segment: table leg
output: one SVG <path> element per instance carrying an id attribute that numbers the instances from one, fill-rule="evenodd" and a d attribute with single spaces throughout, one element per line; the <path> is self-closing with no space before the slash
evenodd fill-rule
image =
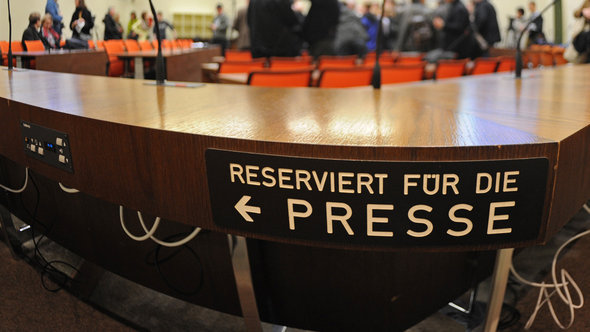
<path id="1" fill-rule="evenodd" d="M 134 73 L 135 79 L 144 79 L 144 75 L 143 58 L 141 57 L 135 57 L 134 60 L 134 65 L 135 65 L 134 69 Z"/>
<path id="2" fill-rule="evenodd" d="M 504 297 L 508 279 L 510 266 L 514 248 L 509 248 L 507 249 L 501 249 L 497 251 L 497 253 L 492 281 L 492 285 L 487 309 L 486 319 L 484 327 L 484 332 L 496 332 L 500 318 Z"/>
<path id="3" fill-rule="evenodd" d="M 262 327 L 257 307 L 253 285 L 247 248 L 246 239 L 240 236 L 234 237 L 229 236 L 230 246 L 230 252 L 232 256 L 232 264 L 243 317 L 246 325 L 247 331 L 252 332 L 262 332 Z"/>
<path id="4" fill-rule="evenodd" d="M 16 58 L 16 67 L 19 68 L 23 68 L 23 61 L 22 57 L 17 55 Z"/>

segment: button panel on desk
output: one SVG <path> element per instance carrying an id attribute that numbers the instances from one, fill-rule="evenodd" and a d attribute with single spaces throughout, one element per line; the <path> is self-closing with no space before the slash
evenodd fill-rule
<path id="1" fill-rule="evenodd" d="M 65 133 L 24 121 L 21 121 L 21 129 L 25 154 L 31 157 L 42 161 L 60 169 L 73 173 L 73 167 L 68 135 Z"/>

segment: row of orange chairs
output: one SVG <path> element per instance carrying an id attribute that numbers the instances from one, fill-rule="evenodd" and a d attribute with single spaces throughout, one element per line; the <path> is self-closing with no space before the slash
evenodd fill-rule
<path id="1" fill-rule="evenodd" d="M 523 62 L 527 68 L 546 67 L 556 66 L 561 65 L 568 63 L 568 62 L 563 55 L 565 51 L 564 47 L 553 45 L 531 45 L 528 49 L 523 52 Z"/>

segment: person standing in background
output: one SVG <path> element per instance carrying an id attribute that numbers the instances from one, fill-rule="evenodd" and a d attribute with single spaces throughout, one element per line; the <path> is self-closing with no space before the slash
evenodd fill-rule
<path id="1" fill-rule="evenodd" d="M 474 23 L 477 30 L 486 41 L 489 47 L 493 47 L 495 43 L 499 42 L 501 40 L 499 28 L 495 9 L 491 3 L 486 0 L 475 0 L 474 17 Z M 489 51 L 485 50 L 483 56 L 489 56 Z"/>
<path id="2" fill-rule="evenodd" d="M 137 16 L 135 11 L 132 11 L 130 14 L 130 19 L 127 26 L 127 38 L 132 39 L 137 39 L 138 36 L 133 32 L 133 26 L 137 21 Z"/>
<path id="3" fill-rule="evenodd" d="M 60 36 L 61 37 L 63 25 L 62 20 L 63 22 L 63 17 L 61 12 L 59 8 L 59 3 L 58 5 L 57 0 L 48 0 L 46 4 L 45 11 L 45 13 L 47 13 L 51 14 L 53 23 L 53 28 Z"/>
<path id="4" fill-rule="evenodd" d="M 76 8 L 74 12 L 70 23 L 70 27 L 73 31 L 72 38 L 75 38 L 84 40 L 88 40 L 92 39 L 90 32 L 94 25 L 94 22 L 91 13 L 87 8 L 85 4 L 85 0 L 75 0 Z"/>
<path id="5" fill-rule="evenodd" d="M 225 53 L 225 49 L 227 45 L 227 38 L 226 34 L 229 26 L 229 21 L 227 17 L 223 12 L 223 5 L 219 2 L 216 7 L 217 14 L 211 23 L 210 28 L 213 32 L 213 36 L 211 42 L 213 44 L 217 44 L 221 46 L 222 55 L 226 54 Z"/>
<path id="6" fill-rule="evenodd" d="M 167 39 L 166 30 L 169 29 L 171 30 L 173 35 L 171 39 L 176 39 L 174 26 L 163 18 L 163 14 L 160 10 L 157 14 L 159 30 L 160 30 L 160 38 L 163 40 Z M 154 38 L 157 38 L 156 31 L 156 27 L 154 26 L 153 30 Z"/>
<path id="7" fill-rule="evenodd" d="M 457 58 L 467 58 L 471 56 L 473 46 L 470 42 L 467 31 L 470 25 L 469 14 L 466 8 L 460 0 L 446 0 L 449 4 L 448 13 L 445 19 L 438 16 L 434 17 L 433 24 L 436 29 L 444 31 L 443 50 L 450 51 L 457 53 Z"/>
<path id="8" fill-rule="evenodd" d="M 304 40 L 308 42 L 310 54 L 315 58 L 324 55 L 335 55 L 334 44 L 336 34 L 336 30 L 338 25 L 340 12 L 339 4 L 337 0 L 312 0 L 311 7 L 304 21 L 302 29 Z"/>
<path id="9" fill-rule="evenodd" d="M 529 4 L 530 16 L 530 20 L 532 20 L 532 24 L 529 27 L 529 44 L 534 44 L 543 43 L 544 38 L 543 29 L 543 18 L 540 14 L 536 9 L 536 3 L 532 0 Z"/>
<path id="10" fill-rule="evenodd" d="M 117 23 L 115 19 L 116 13 L 114 7 L 110 6 L 107 13 L 104 18 L 103 21 L 105 25 L 104 34 L 104 40 L 118 39 L 122 39 L 123 30 Z"/>
<path id="11" fill-rule="evenodd" d="M 300 55 L 302 43 L 300 36 L 301 30 L 301 24 L 297 16 L 291 8 L 291 1 L 287 0 L 250 0 L 247 18 L 250 32 L 251 52 L 254 58 L 275 56 L 292 57 Z"/>
<path id="12" fill-rule="evenodd" d="M 376 49 L 378 29 L 379 25 L 379 17 L 378 17 L 380 9 L 377 3 L 366 2 L 364 5 L 364 12 L 361 21 L 367 32 L 369 38 L 366 44 L 368 50 L 372 51 Z"/>
<path id="13" fill-rule="evenodd" d="M 144 41 L 149 39 L 150 31 L 149 17 L 147 12 L 143 11 L 141 15 L 141 20 L 139 20 L 134 23 L 132 27 L 132 37 L 129 37 L 140 41 Z"/>
<path id="14" fill-rule="evenodd" d="M 238 50 L 250 50 L 250 38 L 249 34 L 250 34 L 248 26 L 247 17 L 247 13 L 249 1 L 246 0 L 246 5 L 238 10 L 237 14 L 232 25 L 232 29 L 237 31 L 239 34 L 236 42 L 236 46 Z"/>

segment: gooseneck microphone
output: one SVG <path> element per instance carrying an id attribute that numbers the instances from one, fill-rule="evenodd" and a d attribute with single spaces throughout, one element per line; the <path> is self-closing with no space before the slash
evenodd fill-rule
<path id="1" fill-rule="evenodd" d="M 371 84 L 374 89 L 380 89 L 381 85 L 381 73 L 379 60 L 381 52 L 382 47 L 381 43 L 383 32 L 383 21 L 385 6 L 385 1 L 383 1 L 381 9 L 381 14 L 379 19 L 379 23 L 376 44 L 376 53 L 375 66 L 374 64 L 372 79 Z"/>
<path id="2" fill-rule="evenodd" d="M 8 52 L 7 56 L 8 62 L 8 70 L 12 70 L 13 68 L 13 62 L 12 45 L 11 47 L 12 41 L 11 37 L 12 35 L 12 28 L 11 15 L 10 2 L 11 1 L 7 0 L 8 8 L 8 13 L 9 33 L 9 37 Z"/>
<path id="3" fill-rule="evenodd" d="M 156 62 L 156 81 L 157 85 L 163 85 L 165 80 L 165 73 L 164 62 L 162 52 L 161 41 L 162 43 L 159 26 L 159 23 L 155 9 L 153 5 L 152 0 L 149 0 L 149 2 L 152 14 L 153 15 L 155 24 L 157 41 L 158 41 L 158 46 Z"/>
<path id="4" fill-rule="evenodd" d="M 536 15 L 529 20 L 521 32 L 518 39 L 516 44 L 515 73 L 515 78 L 521 78 L 523 68 L 522 53 L 520 48 L 521 40 L 528 27 L 539 17 L 543 15 L 546 11 L 561 0 L 553 0 Z"/>

